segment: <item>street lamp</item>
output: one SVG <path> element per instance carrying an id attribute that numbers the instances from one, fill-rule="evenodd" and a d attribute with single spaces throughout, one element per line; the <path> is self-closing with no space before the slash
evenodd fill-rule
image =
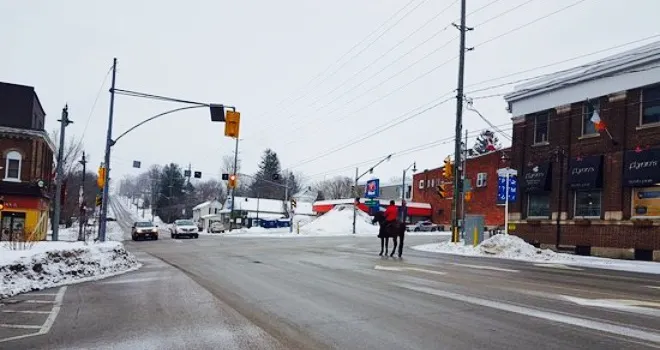
<path id="1" fill-rule="evenodd" d="M 404 222 L 405 224 L 406 216 L 406 203 L 405 199 L 406 177 L 406 173 L 412 166 L 412 171 L 415 172 L 417 171 L 416 164 L 416 162 L 413 162 L 413 163 L 403 170 L 402 181 L 401 205 L 401 207 L 402 214 L 401 215 L 403 224 Z"/>
<path id="2" fill-rule="evenodd" d="M 360 170 L 356 166 L 356 175 L 354 185 L 354 193 L 357 199 L 358 193 L 358 182 L 360 178 L 367 174 L 372 173 L 375 168 L 384 162 L 390 160 L 393 154 L 389 154 L 384 158 L 377 163 L 368 170 L 360 175 L 358 175 Z M 356 235 L 356 230 L 357 208 L 357 203 L 354 203 L 353 210 L 353 216 L 352 233 Z"/>
<path id="3" fill-rule="evenodd" d="M 103 190 L 99 223 L 99 241 L 105 241 L 106 235 L 106 225 L 109 190 L 111 148 L 115 145 L 117 141 L 130 132 L 148 122 L 169 114 L 185 110 L 199 108 L 209 108 L 212 122 L 226 122 L 224 114 L 227 107 L 237 114 L 235 107 L 218 104 L 205 103 L 190 101 L 126 90 L 116 88 L 116 77 L 117 59 L 113 59 L 112 75 L 112 79 L 110 91 L 111 96 L 110 99 L 108 125 L 104 162 L 105 169 Z M 189 106 L 172 109 L 149 118 L 137 124 L 130 128 L 113 140 L 112 135 L 113 128 L 114 106 L 115 94 L 125 95 L 135 97 L 154 99 L 164 101 L 175 102 L 188 105 Z M 238 148 L 238 139 L 235 147 Z"/>

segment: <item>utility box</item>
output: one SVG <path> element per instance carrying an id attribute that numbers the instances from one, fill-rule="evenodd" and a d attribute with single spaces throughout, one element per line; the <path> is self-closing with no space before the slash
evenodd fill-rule
<path id="1" fill-rule="evenodd" d="M 467 214 L 465 216 L 465 220 L 464 241 L 466 245 L 477 245 L 481 243 L 484 239 L 485 233 L 484 231 L 485 223 L 484 215 L 479 215 Z"/>

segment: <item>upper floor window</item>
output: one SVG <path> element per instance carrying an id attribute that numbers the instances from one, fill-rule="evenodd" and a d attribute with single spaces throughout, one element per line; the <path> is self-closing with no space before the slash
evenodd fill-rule
<path id="1" fill-rule="evenodd" d="M 487 173 L 478 173 L 477 176 L 476 183 L 476 187 L 486 187 L 487 179 Z"/>
<path id="2" fill-rule="evenodd" d="M 4 180 L 9 181 L 15 181 L 20 182 L 21 169 L 22 161 L 22 157 L 20 153 L 16 151 L 9 151 L 6 156 L 5 169 L 5 173 Z"/>
<path id="3" fill-rule="evenodd" d="M 549 129 L 548 124 L 548 119 L 549 115 L 548 112 L 537 113 L 533 118 L 534 120 L 534 144 L 548 142 L 548 133 Z"/>
<path id="4" fill-rule="evenodd" d="M 424 183 L 425 183 L 424 180 L 419 180 L 418 188 L 420 189 L 424 189 L 425 188 Z"/>
<path id="5" fill-rule="evenodd" d="M 640 125 L 652 124 L 656 123 L 660 123 L 660 86 L 651 87 L 642 89 L 641 100 L 641 108 Z"/>
<path id="6" fill-rule="evenodd" d="M 582 135 L 588 135 L 597 134 L 596 126 L 592 119 L 595 113 L 600 114 L 600 103 L 597 99 L 588 101 L 584 104 L 583 110 L 582 125 Z"/>

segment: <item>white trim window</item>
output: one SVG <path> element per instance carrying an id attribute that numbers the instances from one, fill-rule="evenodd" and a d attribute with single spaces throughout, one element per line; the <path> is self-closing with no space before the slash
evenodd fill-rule
<path id="1" fill-rule="evenodd" d="M 584 104 L 583 109 L 582 125 L 582 129 L 581 136 L 599 134 L 594 123 L 591 119 L 593 116 L 594 112 L 598 112 L 600 115 L 600 103 L 598 99 L 593 99 L 595 100 L 590 100 Z"/>
<path id="2" fill-rule="evenodd" d="M 641 97 L 640 120 L 640 125 L 651 125 L 660 124 L 660 85 L 655 86 L 642 89 Z"/>
<path id="3" fill-rule="evenodd" d="M 548 143 L 549 123 L 548 125 L 549 119 L 549 111 L 541 112 L 533 116 L 534 120 L 534 144 Z"/>
<path id="4" fill-rule="evenodd" d="M 601 217 L 602 197 L 602 190 L 587 190 L 585 191 L 576 191 L 574 199 L 574 218 L 594 218 L 598 219 Z"/>
<path id="5" fill-rule="evenodd" d="M 420 189 L 424 189 L 425 188 L 424 184 L 424 180 L 419 180 L 418 184 L 418 188 Z"/>
<path id="6" fill-rule="evenodd" d="M 20 182 L 21 176 L 22 156 L 19 152 L 15 151 L 11 151 L 6 154 L 5 169 L 5 173 L 4 180 L 7 181 Z"/>
<path id="7" fill-rule="evenodd" d="M 480 188 L 481 187 L 486 187 L 487 183 L 487 173 L 478 173 L 477 176 L 476 183 L 476 187 Z"/>

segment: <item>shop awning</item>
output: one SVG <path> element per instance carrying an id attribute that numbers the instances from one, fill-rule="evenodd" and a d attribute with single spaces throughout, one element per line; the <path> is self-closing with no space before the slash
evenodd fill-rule
<path id="1" fill-rule="evenodd" d="M 640 187 L 649 186 L 660 183 L 660 148 L 654 148 L 656 149 L 636 150 L 625 151 L 624 164 L 623 185 L 626 187 Z"/>
<path id="2" fill-rule="evenodd" d="M 543 192 L 549 191 L 551 188 L 551 163 L 548 162 L 526 167 L 524 175 L 522 184 L 526 192 L 530 193 Z"/>
<path id="3" fill-rule="evenodd" d="M 602 171 L 603 155 L 597 155 L 595 156 L 585 156 L 570 159 L 569 163 L 568 184 L 569 188 L 576 190 L 581 189 L 587 189 L 602 188 Z"/>

